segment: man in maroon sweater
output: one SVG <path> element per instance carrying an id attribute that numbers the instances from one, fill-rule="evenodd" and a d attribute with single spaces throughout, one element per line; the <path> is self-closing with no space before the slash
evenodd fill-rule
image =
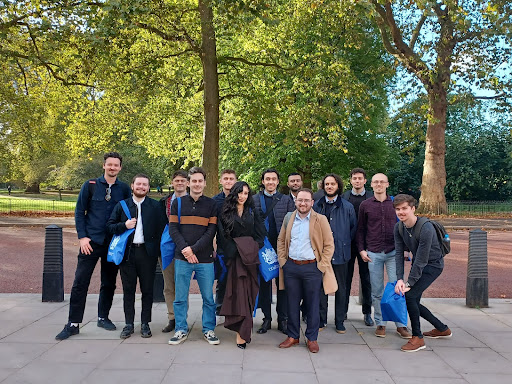
<path id="1" fill-rule="evenodd" d="M 367 262 L 370 274 L 372 303 L 374 307 L 374 319 L 377 326 L 375 334 L 378 337 L 386 337 L 386 322 L 382 320 L 382 316 L 380 304 L 384 290 L 384 268 L 386 268 L 388 281 L 397 281 L 396 271 L 395 254 L 394 227 L 397 220 L 392 200 L 386 193 L 389 184 L 387 176 L 381 173 L 377 173 L 372 178 L 371 185 L 374 192 L 374 196 L 362 202 L 359 208 L 358 219 L 358 224 L 356 236 L 357 247 L 363 261 Z M 396 323 L 398 334 L 403 338 L 410 339 L 411 335 L 406 328 L 406 324 Z"/>

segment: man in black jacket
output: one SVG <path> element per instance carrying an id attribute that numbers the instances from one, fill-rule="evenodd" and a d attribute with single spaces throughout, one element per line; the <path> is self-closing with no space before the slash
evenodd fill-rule
<path id="1" fill-rule="evenodd" d="M 351 258 L 348 264 L 347 281 L 347 292 L 346 309 L 345 313 L 348 313 L 348 307 L 355 262 L 357 258 L 360 279 L 362 292 L 362 310 L 365 325 L 370 326 L 375 325 L 371 316 L 371 288 L 370 275 L 367 263 L 363 261 L 357 249 L 356 242 L 352 242 L 351 251 Z M 366 173 L 364 169 L 360 168 L 353 168 L 350 173 L 350 182 L 353 188 L 345 192 L 342 197 L 352 203 L 357 218 L 360 204 L 367 199 L 373 197 L 373 192 L 365 189 L 365 185 L 367 181 Z"/>
<path id="2" fill-rule="evenodd" d="M 131 219 L 127 217 L 120 203 L 116 205 L 107 224 L 107 231 L 114 235 L 119 235 L 129 229 L 135 228 L 134 233 L 129 237 L 124 257 L 120 265 L 120 271 L 123 288 L 123 301 L 126 324 L 121 333 L 120 337 L 124 339 L 130 337 L 134 332 L 135 302 L 135 295 L 138 276 L 142 298 L 141 327 L 141 337 L 147 338 L 152 336 L 149 324 L 151 317 L 153 298 L 153 289 L 156 265 L 160 252 L 160 238 L 166 222 L 165 213 L 157 201 L 147 197 L 149 190 L 149 177 L 143 174 L 138 174 L 133 178 L 131 186 L 133 194 L 131 198 L 124 200 L 130 213 Z"/>
<path id="3" fill-rule="evenodd" d="M 277 240 L 284 218 L 287 213 L 295 210 L 295 206 L 293 200 L 287 195 L 277 192 L 279 181 L 279 173 L 274 169 L 268 169 L 263 172 L 261 177 L 262 189 L 259 193 L 253 196 L 253 201 L 261 216 L 265 221 L 265 225 L 267 229 L 269 242 L 276 251 L 277 248 Z M 261 334 L 267 332 L 271 327 L 271 321 L 272 281 L 266 282 L 260 278 L 259 306 L 262 310 L 264 317 L 262 325 L 257 332 Z M 276 308 L 278 316 L 278 329 L 287 335 L 287 303 L 285 290 L 278 290 L 277 295 L 277 303 Z M 279 288 L 279 279 L 276 277 L 276 284 Z"/>

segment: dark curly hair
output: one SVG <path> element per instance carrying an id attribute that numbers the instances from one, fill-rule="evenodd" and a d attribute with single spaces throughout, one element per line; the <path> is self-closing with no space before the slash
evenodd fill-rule
<path id="1" fill-rule="evenodd" d="M 252 197 L 252 192 L 250 186 L 244 181 L 237 181 L 233 186 L 229 194 L 226 198 L 222 207 L 220 218 L 221 223 L 224 229 L 225 236 L 227 237 L 231 236 L 231 233 L 234 225 L 235 217 L 238 213 L 237 212 L 238 194 L 242 192 L 244 187 L 248 187 L 249 193 L 248 197 L 244 205 L 244 213 L 251 208 L 254 209 L 254 205 Z"/>

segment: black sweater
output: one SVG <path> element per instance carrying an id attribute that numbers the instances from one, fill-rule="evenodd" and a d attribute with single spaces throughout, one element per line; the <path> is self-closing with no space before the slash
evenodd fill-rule
<path id="1" fill-rule="evenodd" d="M 202 196 L 196 201 L 189 195 L 181 197 L 181 216 L 178 223 L 178 208 L 177 199 L 174 200 L 171 207 L 171 214 L 169 218 L 169 229 L 170 235 L 176 245 L 175 258 L 181 260 L 186 260 L 181 251 L 189 245 L 198 259 L 199 263 L 208 263 L 213 262 L 213 239 L 215 235 L 217 226 L 217 210 L 215 201 L 208 197 Z"/>

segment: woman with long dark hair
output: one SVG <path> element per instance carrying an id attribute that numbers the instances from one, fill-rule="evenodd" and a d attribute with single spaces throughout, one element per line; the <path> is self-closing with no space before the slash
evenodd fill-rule
<path id="1" fill-rule="evenodd" d="M 243 181 L 235 183 L 225 201 L 220 216 L 218 240 L 224 252 L 224 257 L 228 266 L 226 292 L 220 314 L 225 317 L 224 327 L 236 332 L 236 341 L 238 348 L 246 349 L 246 343 L 250 342 L 253 325 L 252 314 L 259 288 L 258 279 L 258 250 L 262 247 L 266 231 L 262 220 L 254 206 L 249 185 Z"/>

